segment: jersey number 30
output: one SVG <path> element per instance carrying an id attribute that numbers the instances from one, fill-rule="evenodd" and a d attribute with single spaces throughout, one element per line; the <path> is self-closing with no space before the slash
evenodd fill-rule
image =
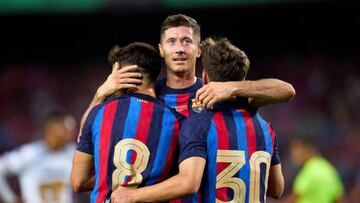
<path id="1" fill-rule="evenodd" d="M 237 177 L 232 177 L 246 164 L 245 157 L 245 151 L 229 150 L 217 150 L 217 163 L 229 163 L 231 164 L 218 174 L 216 178 L 216 189 L 221 188 L 229 188 L 233 190 L 234 194 L 234 198 L 227 202 L 245 202 L 246 186 L 245 182 L 241 179 Z M 265 183 L 268 179 L 271 156 L 268 152 L 264 151 L 258 151 L 253 153 L 249 161 L 250 165 L 250 179 L 249 183 L 250 187 L 249 196 L 249 202 L 260 202 L 260 172 L 261 174 L 260 165 L 262 163 L 266 165 Z M 224 203 L 226 202 L 216 199 L 216 203 Z M 264 198 L 265 200 L 265 193 Z"/>

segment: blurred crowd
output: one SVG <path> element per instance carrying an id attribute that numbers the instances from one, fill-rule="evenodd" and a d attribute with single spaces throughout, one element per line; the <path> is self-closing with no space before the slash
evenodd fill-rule
<path id="1" fill-rule="evenodd" d="M 299 169 L 290 158 L 289 141 L 296 136 L 310 136 L 323 154 L 337 169 L 344 184 L 346 202 L 360 202 L 360 146 L 360 109 L 358 105 L 360 101 L 360 59 L 359 55 L 334 54 L 317 51 L 313 51 L 302 54 L 280 53 L 266 55 L 262 58 L 252 59 L 252 65 L 248 79 L 257 79 L 267 77 L 279 78 L 292 84 L 296 90 L 296 97 L 288 103 L 265 107 L 260 110 L 266 119 L 270 121 L 280 139 L 280 150 L 286 186 L 285 195 L 291 190 L 292 182 Z M 76 118 L 78 125 L 82 114 L 87 107 L 98 86 L 105 80 L 111 68 L 108 64 L 104 63 L 86 61 L 75 64 L 1 64 L 0 75 L 0 154 L 37 138 L 41 119 L 47 112 L 56 107 L 64 108 Z"/>
<path id="2" fill-rule="evenodd" d="M 316 51 L 312 51 L 302 55 L 288 54 L 280 54 L 272 55 L 267 57 L 257 65 L 262 68 L 258 71 L 252 70 L 259 74 L 265 72 L 266 76 L 271 76 L 280 78 L 293 84 L 296 91 L 296 97 L 289 103 L 283 104 L 268 108 L 263 108 L 262 111 L 265 116 L 272 124 L 280 138 L 281 155 L 286 184 L 285 194 L 291 191 L 293 181 L 300 168 L 291 159 L 289 142 L 296 136 L 307 136 L 314 142 L 320 152 L 335 166 L 339 173 L 345 187 L 344 202 L 360 202 L 360 161 L 358 158 L 360 154 L 360 149 L 357 144 L 360 144 L 360 108 L 358 105 L 360 101 L 360 71 L 357 67 L 360 65 L 359 56 L 334 54 Z"/>

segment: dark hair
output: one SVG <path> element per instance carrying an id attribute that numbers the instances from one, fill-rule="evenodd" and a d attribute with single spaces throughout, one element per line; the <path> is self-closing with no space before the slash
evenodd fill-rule
<path id="1" fill-rule="evenodd" d="M 212 39 L 214 38 L 208 38 L 201 43 L 202 58 L 201 59 L 203 67 L 208 75 L 211 81 L 237 81 L 244 80 L 246 76 L 249 69 L 250 63 L 248 58 L 246 54 L 241 50 L 235 46 L 226 38 Z"/>
<path id="2" fill-rule="evenodd" d="M 43 128 L 47 127 L 50 123 L 51 124 L 55 122 L 63 121 L 66 117 L 70 116 L 70 114 L 61 109 L 56 109 L 46 114 L 46 115 L 43 119 L 43 125 L 42 123 Z"/>
<path id="3" fill-rule="evenodd" d="M 199 42 L 201 40 L 200 27 L 200 26 L 195 19 L 192 18 L 183 14 L 178 14 L 174 15 L 171 15 L 169 16 L 162 22 L 160 32 L 160 39 L 161 39 L 166 30 L 170 28 L 182 26 L 186 26 L 192 28 L 193 32 L 193 34 L 199 38 Z"/>
<path id="4" fill-rule="evenodd" d="M 149 80 L 154 81 L 156 80 L 161 70 L 162 61 L 158 50 L 153 46 L 149 44 L 141 42 L 134 42 L 124 46 L 126 47 L 115 46 L 111 49 L 108 55 L 108 61 L 112 64 L 118 61 L 121 66 L 130 65 L 138 65 L 141 71 L 144 75 L 144 77 L 148 77 Z"/>

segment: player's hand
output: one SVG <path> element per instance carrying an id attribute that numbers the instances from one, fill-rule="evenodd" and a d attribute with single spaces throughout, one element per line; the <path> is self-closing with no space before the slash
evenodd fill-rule
<path id="1" fill-rule="evenodd" d="M 135 190 L 133 189 L 129 189 L 125 187 L 119 186 L 116 190 L 112 192 L 111 197 L 111 203 L 133 203 L 137 202 L 132 198 L 135 197 Z"/>
<path id="2" fill-rule="evenodd" d="M 135 91 L 139 88 L 137 86 L 141 84 L 141 80 L 142 76 L 137 66 L 136 65 L 126 66 L 120 68 L 120 66 L 118 62 L 117 61 L 114 65 L 112 73 L 108 76 L 107 80 L 98 88 L 97 93 L 98 97 L 103 98 L 105 98 L 109 96 L 115 92 L 121 90 L 126 90 L 130 89 Z"/>
<path id="3" fill-rule="evenodd" d="M 196 95 L 196 99 L 206 108 L 212 108 L 214 104 L 215 104 L 222 101 L 228 100 L 232 98 L 232 95 L 235 90 L 236 89 L 224 82 L 211 82 L 206 85 L 205 85 L 197 91 Z"/>

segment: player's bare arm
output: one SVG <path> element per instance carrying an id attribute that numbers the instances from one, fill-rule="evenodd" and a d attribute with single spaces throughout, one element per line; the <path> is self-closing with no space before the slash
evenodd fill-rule
<path id="1" fill-rule="evenodd" d="M 106 81 L 97 89 L 96 93 L 91 102 L 89 106 L 82 116 L 80 124 L 80 128 L 77 141 L 79 141 L 81 134 L 82 127 L 91 109 L 95 106 L 104 102 L 106 98 L 115 93 L 121 95 L 123 90 L 128 89 L 136 90 L 138 85 L 141 84 L 141 78 L 142 76 L 138 69 L 136 65 L 126 66 L 120 68 L 119 62 L 118 64 L 117 62 L 113 65 L 112 72 L 108 77 Z"/>
<path id="2" fill-rule="evenodd" d="M 286 102 L 293 98 L 295 95 L 295 91 L 292 85 L 286 82 L 282 81 L 278 79 L 273 79 L 264 79 L 253 81 L 248 80 L 232 82 L 211 82 L 203 87 L 197 91 L 196 97 L 206 108 L 210 108 L 216 103 L 223 101 L 228 100 L 236 96 L 248 97 L 252 106 L 256 107 L 279 103 Z"/>
<path id="3" fill-rule="evenodd" d="M 165 201 L 178 198 L 184 196 L 197 192 L 200 186 L 203 173 L 205 165 L 205 159 L 200 157 L 191 157 L 181 162 L 179 166 L 179 173 L 163 182 L 150 186 L 132 190 L 124 187 L 120 187 L 112 193 L 111 197 L 113 203 L 121 203 L 142 202 L 146 202 Z"/>
<path id="4" fill-rule="evenodd" d="M 94 183 L 94 176 L 93 172 L 94 168 L 93 161 L 93 156 L 89 154 L 76 150 L 74 155 L 72 172 L 71 173 L 71 185 L 74 191 L 76 192 L 80 192 L 89 191 L 93 189 Z"/>
<path id="5" fill-rule="evenodd" d="M 284 178 L 282 173 L 281 164 L 277 164 L 270 167 L 268 182 L 267 196 L 277 199 L 278 199 L 282 196 L 284 188 Z"/>

